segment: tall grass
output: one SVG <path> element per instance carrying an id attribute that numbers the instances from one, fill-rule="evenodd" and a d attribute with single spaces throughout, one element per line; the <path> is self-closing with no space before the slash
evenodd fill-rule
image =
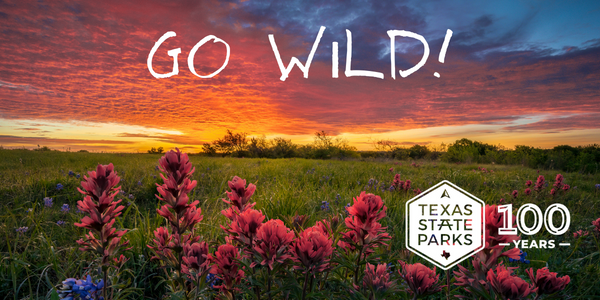
<path id="1" fill-rule="evenodd" d="M 219 226 L 227 222 L 220 212 L 228 206 L 219 199 L 224 198 L 228 180 L 237 175 L 258 186 L 253 199 L 268 218 L 285 220 L 296 214 L 308 215 L 310 225 L 332 214 L 345 216 L 344 206 L 364 190 L 381 196 L 389 210 L 382 222 L 392 237 L 389 249 L 381 249 L 381 260 L 394 263 L 401 256 L 406 258 L 404 239 L 404 203 L 415 196 L 413 192 L 388 191 L 395 173 L 401 174 L 403 180 L 410 179 L 414 187 L 425 190 L 442 180 L 451 181 L 489 204 L 512 203 L 514 208 L 532 201 L 543 210 L 552 203 L 563 203 L 570 209 L 572 219 L 569 233 L 555 238 L 543 230 L 538 235 L 524 239 L 555 239 L 557 244 L 563 241 L 570 242 L 571 246 L 552 249 L 526 249 L 527 257 L 535 268 L 547 266 L 554 272 L 572 277 L 567 291 L 576 299 L 589 299 L 600 294 L 600 250 L 593 234 L 574 240 L 572 232 L 580 229 L 591 231 L 591 221 L 600 217 L 600 192 L 595 186 L 600 180 L 600 175 L 561 172 L 573 190 L 550 197 L 548 187 L 541 193 L 527 197 L 523 195 L 526 180 L 536 180 L 537 170 L 516 166 L 457 164 L 434 162 L 419 162 L 419 167 L 391 160 L 355 161 L 328 161 L 300 159 L 249 159 L 190 156 L 196 171 L 192 177 L 199 185 L 190 193 L 190 198 L 199 200 L 205 218 L 199 226 L 204 240 L 212 242 L 211 249 L 224 242 L 224 234 Z M 151 253 L 146 245 L 154 238 L 152 230 L 164 225 L 164 219 L 157 215 L 156 183 L 161 182 L 156 167 L 160 154 L 121 154 L 69 153 L 50 151 L 0 150 L 0 294 L 7 299 L 39 299 L 51 296 L 50 290 L 67 277 L 79 277 L 87 272 L 98 272 L 89 268 L 91 256 L 78 250 L 77 241 L 85 232 L 72 224 L 83 216 L 76 212 L 76 202 L 83 197 L 75 188 L 81 183 L 75 176 L 82 176 L 99 164 L 113 163 L 120 177 L 123 193 L 118 196 L 127 205 L 119 226 L 134 229 L 125 236 L 134 248 L 126 255 L 132 259 L 124 266 L 130 271 L 123 275 L 133 289 L 130 299 L 156 299 L 165 292 L 164 271 L 151 261 Z M 558 171 L 540 171 L 550 182 Z M 43 197 L 53 197 L 53 207 L 44 207 Z M 59 208 L 65 203 L 70 205 L 70 211 L 64 214 Z M 330 211 L 321 210 L 322 200 L 329 203 Z M 519 198 L 513 199 L 509 193 L 519 189 Z M 23 235 L 14 230 L 20 227 L 29 227 Z M 411 255 L 408 262 L 425 262 Z M 479 166 L 495 172 L 481 172 Z M 65 225 L 56 225 L 59 220 L 66 221 Z M 367 185 L 371 178 L 377 184 Z M 64 189 L 56 189 L 60 182 Z M 521 267 L 520 276 L 526 274 Z"/>

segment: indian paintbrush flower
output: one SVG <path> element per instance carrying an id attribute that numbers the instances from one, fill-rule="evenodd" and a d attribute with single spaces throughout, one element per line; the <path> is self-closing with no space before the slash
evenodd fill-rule
<path id="1" fill-rule="evenodd" d="M 293 261 L 297 263 L 293 268 L 297 270 L 301 270 L 305 273 L 316 274 L 317 272 L 321 272 L 329 267 L 329 263 L 330 257 L 333 252 L 332 241 L 320 226 L 314 226 L 306 229 L 300 233 L 300 235 L 292 244 L 289 252 Z"/>
<path id="2" fill-rule="evenodd" d="M 240 284 L 242 278 L 244 278 L 244 271 L 241 270 L 239 262 L 238 262 L 242 257 L 239 250 L 235 246 L 228 244 L 220 245 L 214 256 L 210 254 L 210 260 L 214 262 L 210 270 L 210 273 L 214 274 L 223 281 L 221 285 L 215 285 L 214 287 L 219 289 L 225 293 L 229 299 L 235 299 L 235 292 L 239 289 L 235 286 Z"/>
<path id="3" fill-rule="evenodd" d="M 222 229 L 228 233 L 229 233 L 232 239 L 237 241 L 244 246 L 244 250 L 247 252 L 251 251 L 255 241 L 258 230 L 261 227 L 265 217 L 261 212 L 251 208 L 246 210 L 237 216 L 228 227 L 221 226 Z"/>
<path id="4" fill-rule="evenodd" d="M 270 220 L 263 224 L 258 230 L 256 236 L 256 242 L 253 249 L 258 255 L 261 265 L 267 265 L 272 271 L 274 262 L 284 263 L 285 260 L 291 257 L 286 250 L 295 237 L 294 232 L 287 228 L 281 220 L 277 219 L 273 220 Z M 251 267 L 254 267 L 257 263 L 253 261 Z"/>
<path id="5" fill-rule="evenodd" d="M 546 184 L 545 179 L 543 175 L 539 175 L 539 176 L 536 181 L 535 186 L 535 190 L 539 192 L 540 191 L 544 188 L 545 184 Z"/>
<path id="6" fill-rule="evenodd" d="M 550 295 L 554 294 L 563 290 L 570 281 L 570 277 L 566 275 L 562 277 L 558 277 L 556 272 L 550 272 L 546 266 L 545 268 L 538 269 L 535 276 L 532 267 L 526 271 L 534 287 L 532 287 L 538 296 L 545 295 Z"/>
<path id="7" fill-rule="evenodd" d="M 600 232 L 600 218 L 599 218 L 594 221 L 592 221 L 592 225 L 594 225 L 595 226 L 597 231 Z"/>
<path id="8" fill-rule="evenodd" d="M 507 268 L 503 265 L 499 265 L 494 269 L 490 269 L 487 274 L 486 278 L 493 290 L 504 299 L 512 299 L 510 300 L 525 299 L 534 289 L 526 281 L 517 276 L 512 274 L 512 270 L 517 268 Z"/>
<path id="9" fill-rule="evenodd" d="M 120 215 L 124 207 L 118 205 L 122 200 L 113 201 L 120 188 L 114 186 L 119 182 L 119 178 L 115 172 L 112 164 L 107 165 L 98 165 L 96 171 L 88 171 L 89 177 L 84 176 L 84 180 L 81 184 L 83 190 L 78 188 L 79 192 L 85 195 L 83 200 L 78 201 L 78 208 L 89 215 L 82 218 L 80 223 L 74 223 L 74 225 L 91 230 L 86 236 L 86 240 L 81 239 L 77 241 L 82 247 L 81 250 L 96 252 L 102 255 L 102 263 L 105 264 L 109 263 L 109 258 L 118 252 L 122 246 L 128 245 L 128 241 L 119 246 L 120 239 L 127 232 L 124 230 L 118 231 L 112 227 L 115 222 L 115 218 Z M 99 241 L 93 233 L 94 232 L 100 237 Z"/>
<path id="10" fill-rule="evenodd" d="M 439 277 L 436 273 L 436 268 L 431 269 L 419 263 L 412 264 L 408 264 L 403 261 L 399 260 L 400 269 L 398 271 L 402 280 L 408 285 L 408 292 L 412 294 L 415 298 L 422 297 L 437 293 L 442 290 L 443 286 L 440 284 Z"/>
<path id="11" fill-rule="evenodd" d="M 376 266 L 367 262 L 363 279 L 363 287 L 371 291 L 376 292 L 384 292 L 388 290 L 392 289 L 396 287 L 396 282 L 390 279 L 390 272 L 388 271 L 389 267 L 385 264 L 379 264 Z"/>

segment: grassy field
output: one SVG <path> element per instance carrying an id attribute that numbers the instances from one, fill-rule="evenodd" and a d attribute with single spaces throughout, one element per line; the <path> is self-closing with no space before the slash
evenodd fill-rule
<path id="1" fill-rule="evenodd" d="M 389 250 L 381 249 L 381 261 L 394 262 L 400 257 L 432 266 L 415 256 L 406 257 L 404 242 L 404 203 L 415 196 L 414 192 L 388 191 L 395 173 L 401 174 L 403 180 L 410 179 L 414 187 L 423 191 L 443 180 L 449 180 L 490 205 L 512 203 L 516 208 L 525 203 L 535 203 L 544 211 L 551 203 L 563 203 L 569 208 L 571 215 L 570 230 L 562 236 L 553 237 L 543 230 L 538 234 L 524 239 L 554 239 L 558 242 L 570 242 L 571 246 L 552 249 L 527 249 L 529 263 L 516 271 L 525 278 L 525 268 L 548 266 L 552 272 L 572 277 L 566 291 L 575 299 L 600 298 L 600 247 L 591 222 L 600 217 L 600 191 L 596 186 L 600 181 L 600 174 L 592 175 L 543 170 L 512 166 L 416 162 L 419 166 L 411 165 L 412 161 L 337 161 L 331 160 L 214 158 L 190 156 L 196 170 L 192 178 L 199 182 L 189 198 L 199 200 L 204 217 L 200 227 L 204 239 L 211 242 L 212 249 L 224 241 L 225 235 L 219 226 L 227 222 L 220 212 L 228 206 L 220 200 L 228 189 L 227 183 L 235 174 L 258 186 L 253 199 L 268 218 L 287 220 L 296 213 L 309 216 L 308 224 L 312 226 L 316 221 L 332 215 L 346 216 L 344 206 L 364 190 L 381 196 L 388 210 L 382 223 L 393 237 Z M 127 205 L 120 225 L 131 230 L 126 236 L 134 248 L 127 253 L 130 285 L 136 289 L 130 297 L 136 299 L 155 299 L 166 290 L 160 279 L 162 272 L 149 258 L 153 255 L 146 246 L 153 239 L 153 229 L 164 225 L 164 219 L 156 214 L 159 203 L 155 196 L 157 183 L 162 181 L 156 168 L 160 155 L 146 154 L 119 154 L 69 153 L 50 151 L 0 150 L 0 294 L 7 299 L 30 299 L 47 298 L 52 287 L 69 277 L 79 277 L 87 271 L 91 256 L 78 250 L 77 240 L 85 234 L 83 229 L 73 226 L 83 215 L 77 212 L 76 202 L 84 197 L 76 190 L 81 180 L 76 177 L 94 169 L 97 164 L 113 163 L 120 177 L 123 193 L 119 195 Z M 525 180 L 534 180 L 542 174 L 551 185 L 540 193 L 524 196 Z M 555 177 L 559 172 L 572 189 L 552 196 L 549 192 Z M 575 239 L 572 233 L 580 229 L 591 232 L 586 236 Z M 44 205 L 44 197 L 53 198 L 51 208 Z M 509 194 L 514 190 L 520 191 L 516 200 Z M 323 200 L 328 202 L 329 210 L 321 209 Z M 63 204 L 68 204 L 69 212 L 62 212 Z M 505 259 L 508 266 L 520 266 Z"/>

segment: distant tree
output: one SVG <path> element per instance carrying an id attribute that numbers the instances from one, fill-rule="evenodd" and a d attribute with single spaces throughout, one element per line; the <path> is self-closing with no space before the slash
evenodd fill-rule
<path id="1" fill-rule="evenodd" d="M 398 146 L 398 143 L 390 140 L 376 140 L 373 144 L 376 150 L 381 151 L 391 151 Z"/>
<path id="2" fill-rule="evenodd" d="M 297 146 L 290 141 L 292 140 L 287 140 L 283 138 L 279 137 L 277 137 L 273 139 L 272 143 L 271 152 L 272 152 L 274 157 L 279 158 L 289 158 L 294 157 Z"/>
<path id="3" fill-rule="evenodd" d="M 148 153 L 153 154 L 162 154 L 164 152 L 164 148 L 162 147 L 154 148 L 153 146 L 149 151 L 148 149 Z"/>
<path id="4" fill-rule="evenodd" d="M 210 156 L 215 156 L 217 153 L 217 151 L 215 147 L 210 143 L 204 143 L 202 147 L 202 152 L 207 155 Z"/>
<path id="5" fill-rule="evenodd" d="M 39 144 L 37 149 L 34 149 L 34 151 L 52 151 L 49 147 L 45 146 L 40 147 Z"/>
<path id="6" fill-rule="evenodd" d="M 213 142 L 218 152 L 225 154 L 229 154 L 234 153 L 241 154 L 245 150 L 247 142 L 247 133 L 243 132 L 238 133 L 234 133 L 230 130 L 227 130 L 227 134 L 222 138 L 217 140 Z"/>
<path id="7" fill-rule="evenodd" d="M 420 145 L 416 144 L 418 145 L 414 145 L 408 149 L 409 151 L 409 156 L 414 159 L 419 159 L 423 158 L 428 154 L 431 152 L 426 146 Z"/>

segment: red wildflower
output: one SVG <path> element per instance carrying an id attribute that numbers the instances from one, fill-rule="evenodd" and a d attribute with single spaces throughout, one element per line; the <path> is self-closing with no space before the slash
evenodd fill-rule
<path id="1" fill-rule="evenodd" d="M 570 281 L 570 277 L 566 275 L 562 277 L 558 277 L 556 272 L 550 272 L 547 267 L 537 270 L 535 277 L 533 274 L 533 269 L 531 268 L 526 271 L 535 289 L 538 296 L 545 294 L 549 295 L 554 294 L 558 292 L 563 290 Z"/>
<path id="2" fill-rule="evenodd" d="M 407 191 L 411 189 L 411 180 L 406 180 L 404 184 L 404 190 Z"/>
<path id="3" fill-rule="evenodd" d="M 160 177 L 164 180 L 162 185 L 157 184 L 157 190 L 160 195 L 155 196 L 166 204 L 157 209 L 157 213 L 168 221 L 171 231 L 164 227 L 158 228 L 155 232 L 154 247 L 147 245 L 157 254 L 153 258 L 162 260 L 167 267 L 182 271 L 186 274 L 193 277 L 194 281 L 196 276 L 201 275 L 207 268 L 206 255 L 208 251 L 205 242 L 198 244 L 200 237 L 194 234 L 194 228 L 203 218 L 201 211 L 197 206 L 200 201 L 190 201 L 188 194 L 197 186 L 196 180 L 190 180 L 194 170 L 187 154 L 177 149 L 166 152 L 159 160 L 159 170 L 163 172 Z"/>
<path id="4" fill-rule="evenodd" d="M 552 189 L 551 189 L 550 193 L 553 197 L 555 195 L 556 191 L 554 188 Z"/>
<path id="5" fill-rule="evenodd" d="M 567 184 L 564 184 L 562 187 L 563 191 L 565 191 L 565 192 L 569 190 L 570 188 L 571 187 Z"/>
<path id="6" fill-rule="evenodd" d="M 181 252 L 186 245 L 189 245 L 198 241 L 199 237 L 191 235 L 193 234 L 180 235 L 176 233 L 170 233 L 168 229 L 164 227 L 159 227 L 154 231 L 155 239 L 153 240 L 154 246 L 147 245 L 149 248 L 154 250 L 156 256 L 153 256 L 152 259 L 161 259 L 171 267 L 176 267 L 180 264 L 178 261 L 179 257 L 173 252 Z"/>
<path id="7" fill-rule="evenodd" d="M 277 219 L 273 220 L 270 220 L 265 223 L 258 229 L 256 237 L 256 243 L 253 250 L 258 253 L 261 260 L 260 265 L 267 265 L 272 270 L 274 261 L 282 263 L 291 256 L 285 252 L 288 246 L 293 240 L 295 236 L 293 232 L 285 226 L 281 220 Z M 250 267 L 254 267 L 256 264 L 254 261 Z"/>
<path id="8" fill-rule="evenodd" d="M 529 187 L 532 185 L 532 181 L 531 180 L 527 180 L 526 182 L 526 186 Z"/>
<path id="9" fill-rule="evenodd" d="M 407 283 L 409 290 L 407 291 L 417 297 L 425 297 L 425 296 L 437 293 L 445 286 L 441 286 L 439 280 L 439 275 L 436 275 L 436 268 L 431 269 L 419 263 L 412 264 L 408 264 L 400 260 L 398 262 L 401 267 L 398 271 L 403 281 Z"/>
<path id="10" fill-rule="evenodd" d="M 404 189 L 404 181 L 400 180 L 401 177 L 400 174 L 395 174 L 394 179 L 392 185 L 393 187 L 394 185 L 395 190 L 399 191 Z"/>
<path id="11" fill-rule="evenodd" d="M 232 192 L 226 192 L 229 200 L 223 199 L 221 200 L 228 204 L 229 204 L 233 207 L 235 207 L 239 213 L 243 212 L 247 209 L 251 208 L 256 204 L 254 203 L 250 204 L 248 203 L 251 197 L 254 193 L 257 187 L 253 184 L 249 184 L 246 188 L 246 180 L 242 179 L 235 175 L 232 181 L 228 181 L 228 185 Z"/>
<path id="12" fill-rule="evenodd" d="M 172 176 L 176 184 L 179 185 L 183 183 L 185 179 L 189 177 L 195 170 L 192 166 L 188 156 L 186 153 L 182 153 L 177 147 L 175 151 L 172 150 L 168 152 L 162 157 L 159 160 L 159 169 L 164 173 L 168 174 Z"/>
<path id="13" fill-rule="evenodd" d="M 356 217 L 357 221 L 358 219 L 357 225 L 366 227 L 370 225 L 374 222 L 376 222 L 385 217 L 385 212 L 388 208 L 383 205 L 383 202 L 379 196 L 372 194 L 367 194 L 363 191 L 358 197 L 354 198 L 354 205 L 348 208 L 347 210 L 350 215 Z M 368 231 L 370 228 L 362 228 Z M 349 218 L 345 218 L 347 223 Z M 380 210 L 383 208 L 382 212 Z"/>
<path id="14" fill-rule="evenodd" d="M 574 238 L 582 237 L 585 236 L 586 236 L 590 233 L 587 231 L 580 230 L 578 231 L 573 233 Z"/>
<path id="15" fill-rule="evenodd" d="M 113 226 L 117 218 L 125 206 L 117 206 L 122 200 L 114 201 L 114 198 L 121 187 L 114 187 L 119 183 L 120 179 L 117 175 L 112 164 L 106 165 L 98 164 L 96 171 L 88 171 L 89 177 L 85 176 L 81 184 L 83 190 L 78 188 L 79 192 L 85 195 L 83 200 L 78 202 L 78 207 L 82 212 L 90 214 L 81 218 L 81 223 L 73 223 L 77 226 L 92 230 L 85 237 L 87 238 L 76 241 L 82 246 L 79 250 L 88 251 L 99 253 L 102 257 L 102 264 L 110 264 L 110 258 L 118 253 L 121 247 L 125 246 L 130 242 L 127 241 L 121 244 L 121 238 L 126 232 L 126 230 L 117 231 Z M 101 239 L 99 241 L 93 233 L 94 231 Z"/>
<path id="16" fill-rule="evenodd" d="M 222 226 L 220 227 L 231 235 L 232 239 L 236 240 L 245 246 L 248 252 L 253 246 L 258 229 L 260 228 L 265 217 L 262 212 L 252 209 L 248 209 L 237 216 L 232 222 L 228 228 Z"/>
<path id="17" fill-rule="evenodd" d="M 496 269 L 490 269 L 487 274 L 487 280 L 490 284 L 493 290 L 503 298 L 501 299 L 509 299 L 513 300 L 524 299 L 534 290 L 526 281 L 517 276 L 512 274 L 512 270 L 517 268 L 507 268 L 500 264 Z"/>
<path id="18" fill-rule="evenodd" d="M 96 171 L 92 171 L 88 172 L 90 177 L 84 176 L 84 181 L 81 182 L 81 186 L 82 186 L 84 190 L 79 189 L 77 190 L 83 194 L 91 197 L 97 202 L 103 194 L 116 193 L 121 187 L 115 187 L 120 181 L 120 179 L 114 171 L 114 167 L 112 163 L 108 165 L 98 165 Z"/>
<path id="19" fill-rule="evenodd" d="M 199 243 L 187 244 L 184 245 L 183 250 L 184 255 L 182 259 L 183 261 L 182 266 L 182 272 L 189 275 L 203 276 L 209 269 L 209 251 L 207 243 L 203 241 Z"/>
<path id="20" fill-rule="evenodd" d="M 118 267 L 116 268 L 120 268 L 124 264 L 130 259 L 126 258 L 122 253 L 119 257 L 120 258 L 113 258 L 114 265 Z"/>
<path id="21" fill-rule="evenodd" d="M 521 251 L 517 248 L 513 248 L 503 252 L 505 246 L 499 244 L 504 243 L 510 243 L 521 238 L 516 235 L 499 235 L 499 228 L 504 227 L 504 214 L 499 214 L 495 205 L 492 206 L 486 205 L 486 214 L 485 221 L 486 239 L 485 248 L 474 255 L 472 259 L 472 264 L 475 271 L 471 271 L 463 266 L 458 265 L 459 271 L 455 271 L 456 285 L 465 287 L 466 290 L 473 294 L 487 293 L 488 288 L 485 283 L 486 277 L 491 269 L 492 271 L 498 264 L 498 259 L 503 256 L 519 260 Z M 516 216 L 511 221 L 513 229 L 515 226 Z"/>
<path id="22" fill-rule="evenodd" d="M 382 227 L 378 221 L 384 217 L 387 209 L 380 197 L 375 195 L 362 192 L 359 197 L 354 198 L 354 205 L 347 208 L 349 216 L 344 220 L 348 230 L 341 233 L 342 237 L 337 245 L 348 251 L 353 251 L 358 248 L 362 254 L 368 255 L 374 252 L 374 248 L 380 245 L 388 245 L 384 242 L 392 238 L 385 232 L 387 227 Z"/>
<path id="23" fill-rule="evenodd" d="M 391 168 L 390 167 L 389 172 L 393 172 L 393 168 Z"/>
<path id="24" fill-rule="evenodd" d="M 378 264 L 377 266 L 367 263 L 363 279 L 363 287 L 373 291 L 383 291 L 388 290 L 396 286 L 396 283 L 390 279 L 390 271 L 389 273 L 386 264 Z"/>
<path id="25" fill-rule="evenodd" d="M 560 189 L 562 187 L 563 183 L 563 179 L 564 179 L 562 175 L 561 174 L 557 174 L 555 179 L 555 183 L 552 185 L 558 189 Z"/>
<path id="26" fill-rule="evenodd" d="M 486 216 L 485 217 L 486 225 L 485 223 L 486 236 L 485 234 L 486 242 L 484 250 L 489 250 L 496 249 L 500 243 L 511 243 L 515 240 L 519 240 L 521 238 L 516 235 L 498 235 L 499 228 L 504 228 L 504 214 L 498 212 L 496 205 L 486 205 L 485 212 Z M 516 217 L 513 215 L 512 226 L 515 227 Z M 519 253 L 517 250 L 516 257 L 508 256 L 514 259 L 519 259 Z M 499 249 L 504 248 L 501 245 Z"/>
<path id="27" fill-rule="evenodd" d="M 598 220 L 592 221 L 592 225 L 594 225 L 599 233 L 600 231 L 600 218 L 596 219 Z"/>
<path id="28" fill-rule="evenodd" d="M 543 189 L 545 183 L 545 179 L 543 175 L 539 175 L 539 176 L 536 182 L 535 186 L 535 190 L 539 192 L 540 191 Z M 539 174 L 539 169 L 538 172 Z"/>
<path id="29" fill-rule="evenodd" d="M 317 221 L 314 227 L 315 227 L 321 230 L 323 234 L 324 234 L 329 237 L 330 236 L 333 234 L 332 228 L 330 222 L 324 219 L 324 220 L 321 221 Z"/>
<path id="30" fill-rule="evenodd" d="M 160 171 L 165 172 L 166 178 L 162 173 L 161 176 L 164 182 L 161 186 L 157 184 L 157 189 L 160 195 L 155 195 L 158 199 L 166 203 L 159 209 L 157 209 L 157 213 L 167 219 L 171 227 L 171 231 L 180 235 L 189 230 L 193 230 L 194 226 L 202 220 L 201 210 L 197 208 L 199 201 L 194 201 L 190 204 L 188 194 L 197 184 L 196 180 L 190 180 L 195 169 L 192 166 L 187 154 L 181 152 L 177 149 L 169 151 L 159 159 Z"/>
<path id="31" fill-rule="evenodd" d="M 330 257 L 333 251 L 332 245 L 333 241 L 329 239 L 327 235 L 323 233 L 322 229 L 317 226 L 313 227 L 310 227 L 300 233 L 300 235 L 292 244 L 290 251 L 292 260 L 299 264 L 293 268 L 301 271 L 302 269 L 304 273 L 313 273 L 320 272 L 328 268 Z"/>
<path id="32" fill-rule="evenodd" d="M 532 193 L 531 192 L 530 188 L 526 188 L 528 189 L 525 189 L 524 193 L 526 193 L 524 194 L 528 196 Z"/>
<path id="33" fill-rule="evenodd" d="M 215 287 L 220 289 L 231 299 L 235 299 L 234 292 L 238 290 L 235 286 L 240 284 L 241 280 L 244 276 L 244 272 L 240 268 L 239 261 L 242 257 L 239 251 L 235 246 L 228 244 L 220 245 L 214 256 L 210 254 L 210 260 L 214 262 L 210 270 L 210 273 L 215 274 L 223 281 L 223 284 Z"/>
<path id="34" fill-rule="evenodd" d="M 518 191 L 517 190 L 513 190 L 512 194 L 511 192 L 512 197 L 516 199 L 518 195 Z"/>
<path id="35" fill-rule="evenodd" d="M 415 195 L 418 195 L 423 192 L 418 188 L 414 190 Z"/>

